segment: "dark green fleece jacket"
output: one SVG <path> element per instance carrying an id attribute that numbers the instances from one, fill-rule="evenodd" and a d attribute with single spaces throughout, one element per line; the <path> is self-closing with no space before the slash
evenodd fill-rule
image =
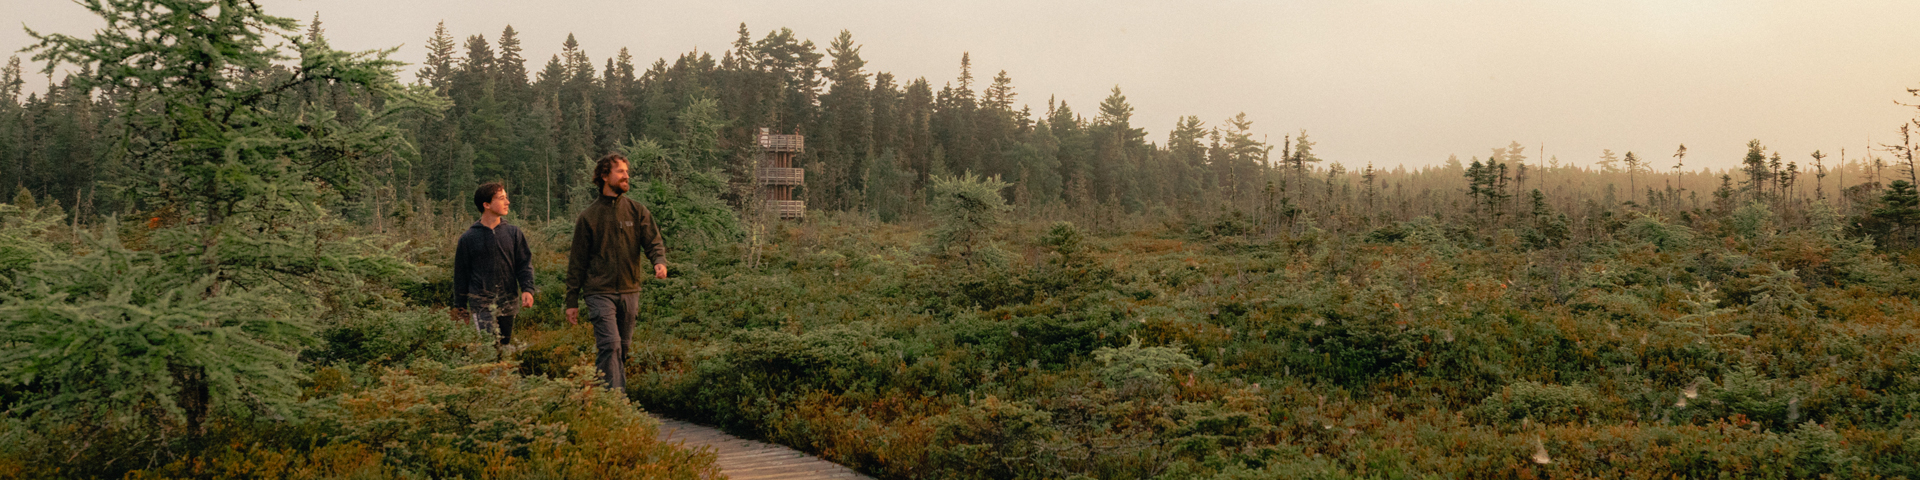
<path id="1" fill-rule="evenodd" d="M 612 197 L 602 195 L 578 215 L 572 238 L 566 282 L 565 308 L 577 308 L 581 297 L 589 294 L 612 293 L 617 294 L 638 292 L 645 277 L 653 274 L 652 265 L 665 265 L 665 249 L 660 231 L 649 210 L 637 202 L 624 196 Z M 651 261 L 650 265 L 640 262 L 642 254 Z"/>

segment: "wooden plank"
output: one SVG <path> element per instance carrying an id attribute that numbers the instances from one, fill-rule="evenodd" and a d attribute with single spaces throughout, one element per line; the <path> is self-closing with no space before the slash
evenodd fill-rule
<path id="1" fill-rule="evenodd" d="M 725 477 L 735 480 L 872 479 L 846 467 L 783 446 L 735 437 L 717 429 L 677 420 L 655 417 L 662 422 L 657 437 L 663 441 L 679 444 L 683 448 L 694 449 L 707 448 L 715 451 L 717 465 Z"/>
<path id="2" fill-rule="evenodd" d="M 812 468 L 817 467 L 822 468 L 829 467 L 838 469 L 843 467 L 808 457 L 777 457 L 761 459 L 756 461 L 728 462 L 719 462 L 729 469 L 748 470 L 766 467 L 788 467 L 792 468 L 807 467 Z"/>
<path id="3" fill-rule="evenodd" d="M 801 480 L 824 479 L 855 479 L 868 478 L 851 471 L 835 473 L 798 472 L 790 473 L 780 473 L 734 476 L 728 476 L 733 480 Z"/>

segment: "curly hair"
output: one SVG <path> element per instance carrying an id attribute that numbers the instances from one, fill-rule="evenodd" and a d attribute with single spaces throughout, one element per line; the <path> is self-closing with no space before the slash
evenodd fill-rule
<path id="1" fill-rule="evenodd" d="M 597 187 L 604 187 L 605 176 L 611 173 L 615 162 L 630 163 L 626 157 L 618 153 L 609 153 L 599 159 L 595 167 L 593 177 L 593 181 Z"/>

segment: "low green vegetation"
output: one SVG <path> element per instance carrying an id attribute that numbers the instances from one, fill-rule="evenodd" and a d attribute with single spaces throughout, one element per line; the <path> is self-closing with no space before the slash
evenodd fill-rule
<path id="1" fill-rule="evenodd" d="M 91 38 L 36 34 L 35 56 L 83 70 L 42 98 L 16 104 L 19 67 L 0 68 L 0 186 L 19 188 L 0 214 L 0 478 L 714 478 L 715 455 L 657 442 L 652 411 L 792 446 L 885 478 L 987 479 L 1190 478 L 1920 478 L 1920 196 L 1913 187 L 1915 145 L 1893 147 L 1907 180 L 1842 163 L 1832 196 L 1818 151 L 1810 196 L 1794 163 L 1752 141 L 1741 171 L 1722 173 L 1711 192 L 1684 171 L 1657 175 L 1631 151 L 1621 172 L 1609 150 L 1599 171 L 1528 160 L 1517 141 L 1486 158 L 1409 171 L 1321 165 L 1306 134 L 1286 137 L 1276 158 L 1243 114 L 1214 129 L 1182 118 L 1164 148 L 1147 143 L 1117 87 L 1089 122 L 1061 103 L 1042 116 L 1016 109 L 1005 73 L 976 100 L 966 56 L 958 89 L 867 75 L 849 33 L 832 42 L 833 67 L 786 29 L 738 44 L 720 60 L 692 55 L 637 76 L 625 57 L 599 75 L 574 43 L 529 85 L 512 29 L 502 33 L 499 62 L 480 36 L 459 59 L 445 30 L 435 33 L 421 82 L 404 86 L 386 52 L 336 52 L 314 22 L 303 35 L 250 2 L 87 2 L 110 26 Z M 671 278 L 646 283 L 625 392 L 595 387 L 590 330 L 560 320 L 570 213 L 591 198 L 590 161 L 599 151 L 624 151 L 635 175 L 633 197 L 650 206 L 668 240 Z M 532 250 L 540 292 L 507 350 L 447 314 L 453 240 L 475 216 L 461 196 L 488 178 L 548 178 L 509 186 Z M 766 123 L 781 132 L 820 128 L 806 155 L 808 216 L 784 222 L 753 208 L 751 128 Z M 26 120 L 67 119 L 28 143 Z"/>
<path id="2" fill-rule="evenodd" d="M 1622 219 L 1562 248 L 1529 248 L 1512 228 L 1480 233 L 1424 218 L 1344 233 L 1318 230 L 1262 236 L 1204 234 L 1210 221 L 1142 223 L 1111 235 L 1088 234 L 1069 223 L 1018 221 L 991 236 L 1014 260 L 1000 265 L 971 265 L 938 249 L 941 231 L 835 214 L 781 227 L 762 269 L 745 269 L 724 252 L 681 267 L 678 278 L 650 289 L 630 394 L 647 407 L 796 446 L 889 478 L 1274 478 L 1421 477 L 1700 478 L 1732 473 L 1744 478 L 1913 477 L 1919 460 L 1920 356 L 1915 353 L 1920 273 L 1906 256 L 1882 254 L 1836 230 L 1772 228 L 1748 237 L 1733 218 L 1674 225 L 1640 212 L 1620 211 Z"/>

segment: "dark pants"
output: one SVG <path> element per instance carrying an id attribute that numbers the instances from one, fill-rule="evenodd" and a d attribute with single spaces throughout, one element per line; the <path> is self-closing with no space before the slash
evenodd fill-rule
<path id="1" fill-rule="evenodd" d="M 627 359 L 638 302 L 639 293 L 623 294 L 590 294 L 583 297 L 594 331 L 597 354 L 595 365 L 601 371 L 603 379 L 612 390 L 625 393 L 624 363 Z"/>
<path id="2" fill-rule="evenodd" d="M 499 345 L 508 345 L 511 341 L 511 335 L 515 316 L 496 316 L 492 308 L 483 308 L 472 311 L 473 323 L 483 334 L 490 335 L 497 334 Z"/>

